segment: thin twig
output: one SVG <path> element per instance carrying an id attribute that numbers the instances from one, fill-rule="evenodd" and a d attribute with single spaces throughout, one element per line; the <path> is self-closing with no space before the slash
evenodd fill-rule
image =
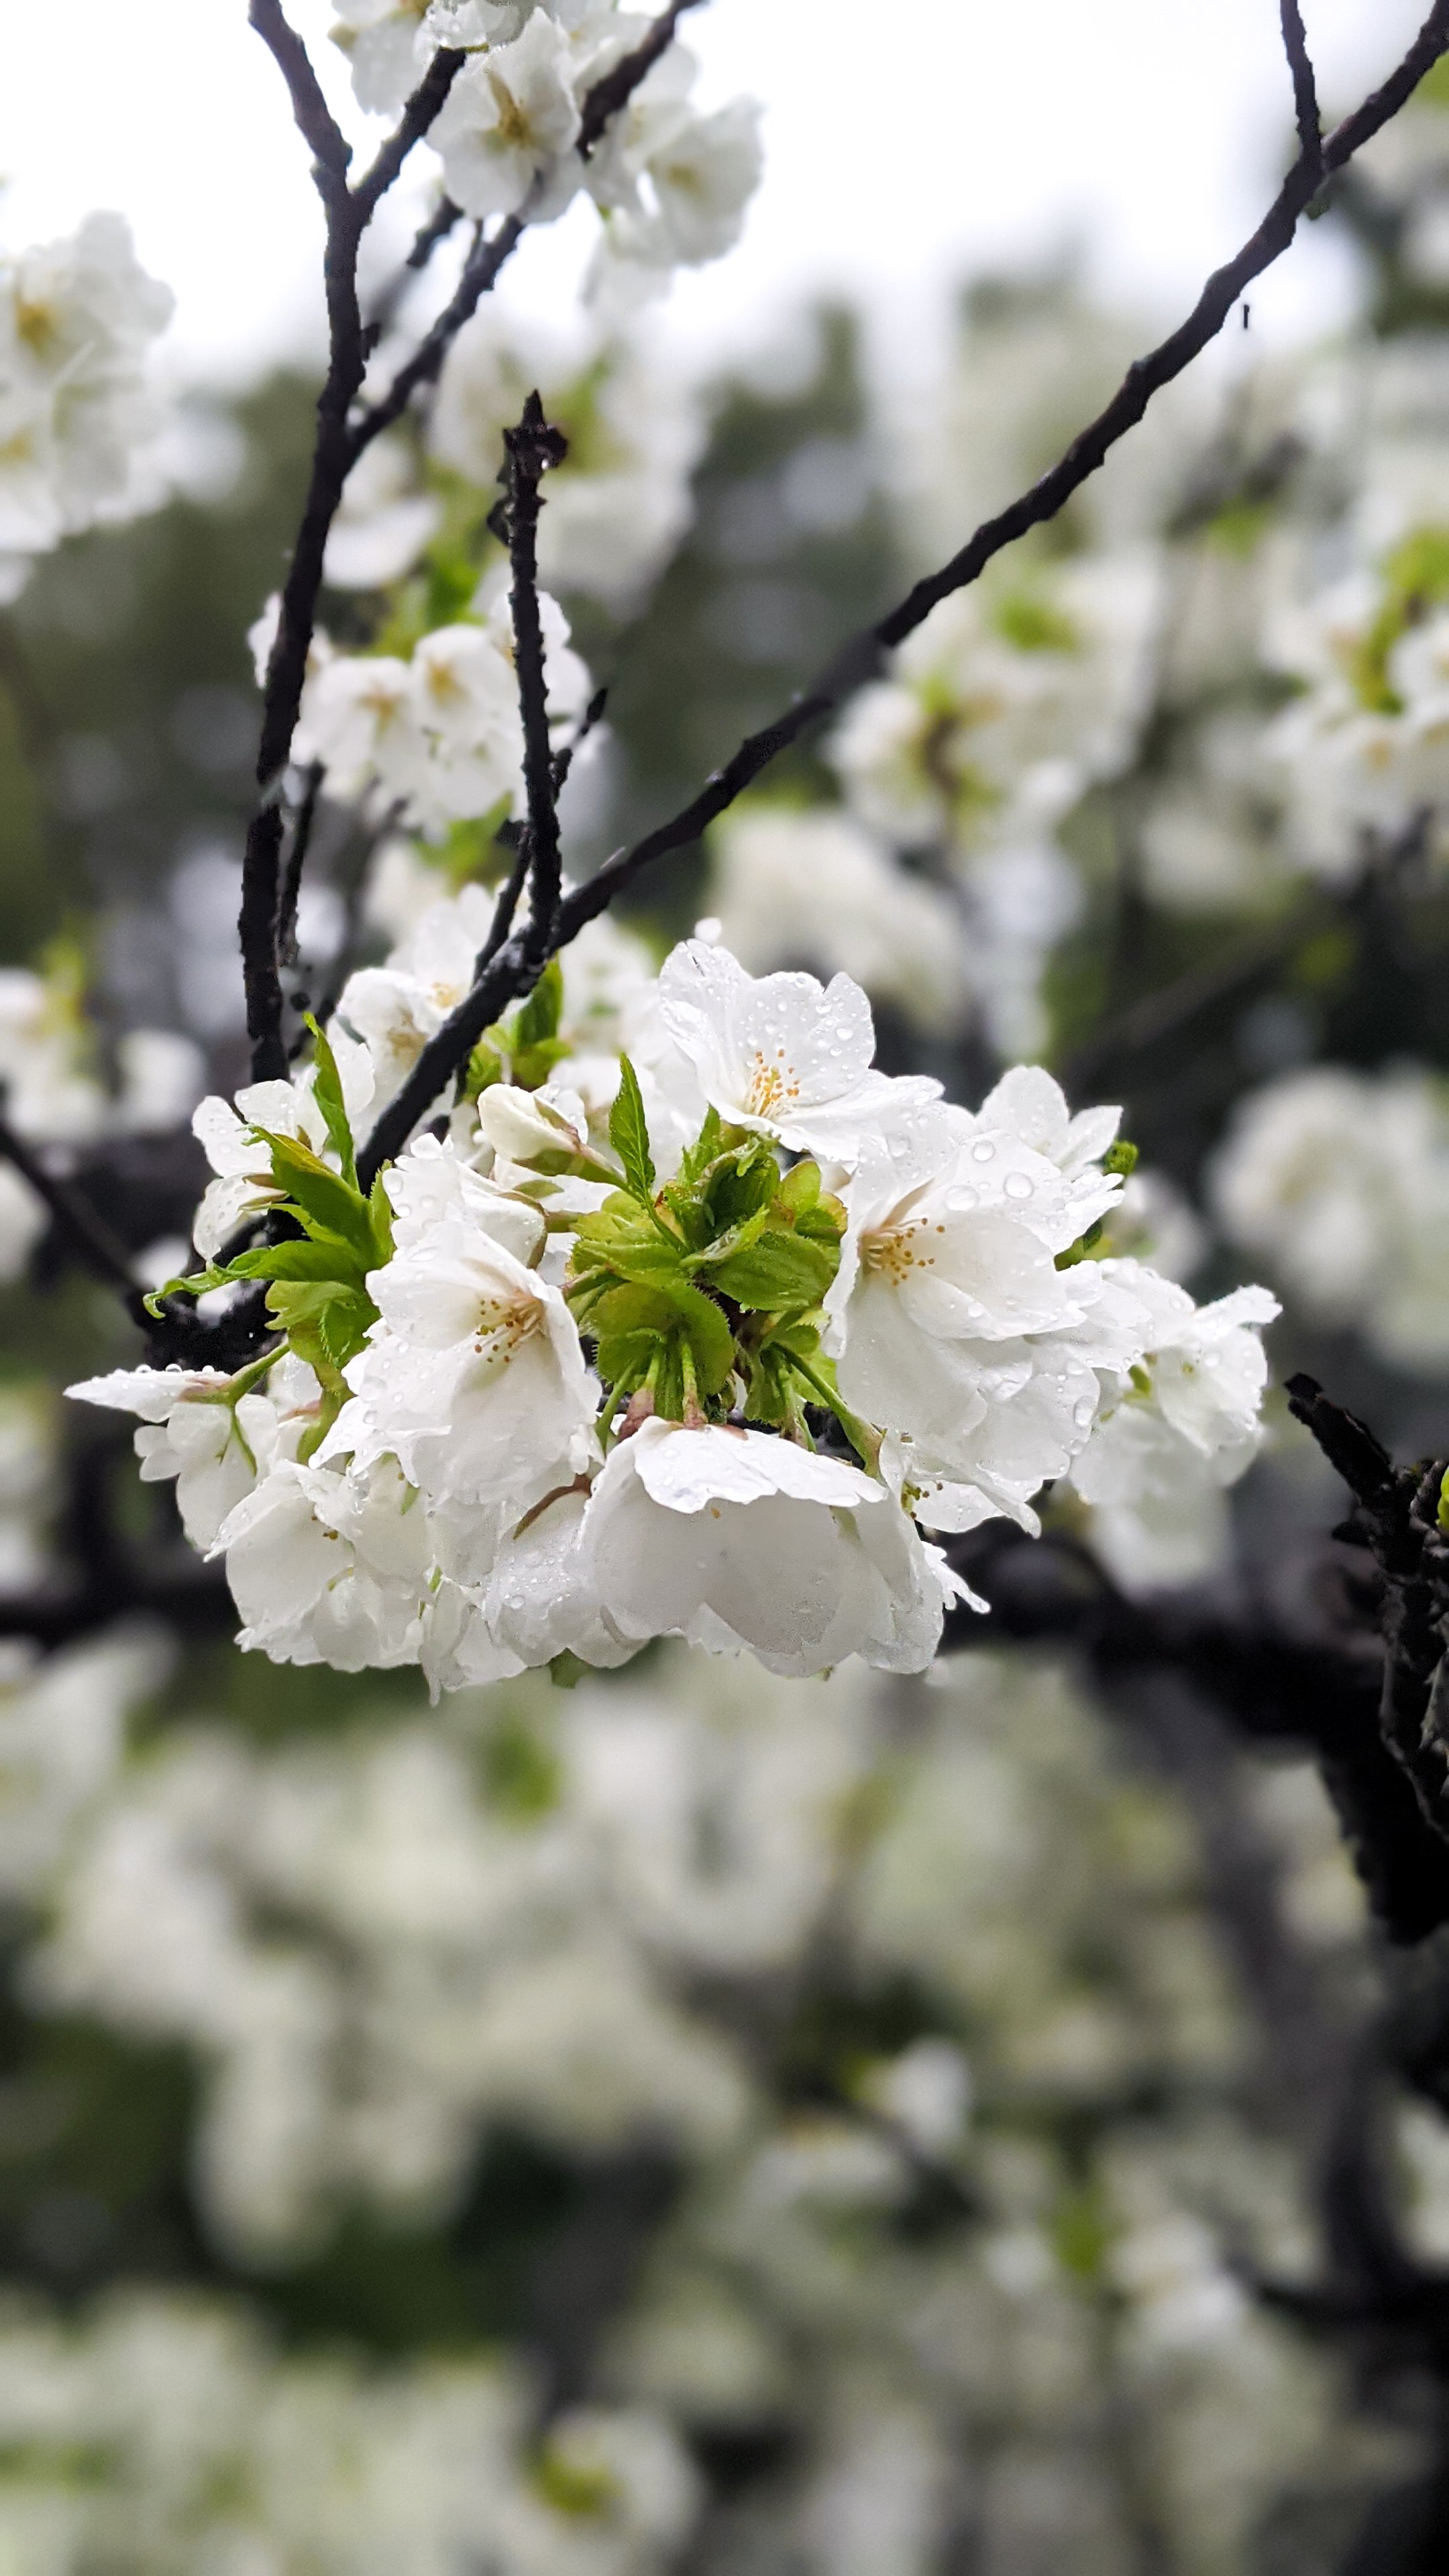
<path id="1" fill-rule="evenodd" d="M 577 753 L 602 721 L 609 701 L 609 686 L 603 685 L 595 692 L 573 734 L 554 754 L 552 765 L 553 788 L 556 796 L 560 794 L 571 772 Z"/>
<path id="2" fill-rule="evenodd" d="M 1325 171 L 1338 169 L 1392 117 L 1449 44 L 1449 0 L 1437 0 L 1393 74 L 1316 151 L 1301 150 L 1264 220 L 1232 260 L 1213 273 L 1184 323 L 1144 358 L 1134 361 L 1113 398 L 1043 477 L 1005 510 L 982 524 L 949 563 L 917 583 L 898 607 L 848 640 L 813 683 L 780 716 L 750 736 L 680 813 L 610 860 L 560 904 L 554 949 L 564 947 L 649 865 L 672 852 L 690 847 L 774 759 L 881 670 L 886 654 L 916 629 L 942 600 L 974 581 L 1007 545 L 1055 516 L 1145 412 L 1154 394 L 1177 377 L 1220 331 L 1246 285 L 1286 251 Z M 408 1081 L 383 1113 L 361 1158 L 371 1173 L 396 1153 L 430 1103 L 443 1091 L 487 1024 L 535 983 L 543 960 L 515 937 L 501 948 L 484 977 L 424 1049 Z"/>
<path id="3" fill-rule="evenodd" d="M 504 430 L 505 462 L 500 478 L 506 494 L 489 523 L 508 545 L 511 569 L 510 597 L 524 754 L 523 761 L 531 876 L 527 953 L 543 958 L 550 950 L 556 926 L 561 884 L 561 863 L 553 757 L 547 706 L 548 686 L 538 587 L 537 542 L 542 477 L 567 456 L 567 439 L 547 419 L 537 390 L 528 394 L 519 424 Z"/>
<path id="4" fill-rule="evenodd" d="M 408 271 L 420 272 L 427 266 L 435 249 L 449 236 L 463 218 L 462 209 L 445 193 L 432 216 L 420 227 L 404 265 Z"/>
<path id="5" fill-rule="evenodd" d="M 351 435 L 352 462 L 406 411 L 415 392 L 435 381 L 452 344 L 498 276 L 527 227 L 527 210 L 507 217 L 492 236 L 485 237 L 481 225 L 476 228 L 474 240 L 453 296 L 387 390 L 356 418 Z"/>

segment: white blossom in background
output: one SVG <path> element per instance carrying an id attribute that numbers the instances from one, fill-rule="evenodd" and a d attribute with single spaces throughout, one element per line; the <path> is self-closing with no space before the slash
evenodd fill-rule
<path id="1" fill-rule="evenodd" d="M 960 1012 L 970 974 L 961 909 L 951 893 L 899 867 L 879 840 L 841 813 L 756 805 L 725 816 L 713 833 L 709 899 L 722 943 L 752 973 L 803 964 L 844 973 L 925 1029 L 950 1027 Z"/>
<path id="2" fill-rule="evenodd" d="M 324 639 L 313 653 L 295 746 L 297 759 L 322 763 L 330 793 L 340 801 L 373 798 L 400 811 L 415 829 L 439 837 L 452 822 L 517 811 L 522 802 L 523 741 L 508 594 L 494 584 L 479 603 L 483 619 L 434 629 L 422 637 L 409 658 L 336 653 Z M 566 727 L 581 715 L 591 693 L 588 672 L 568 644 L 569 626 L 557 604 L 545 595 L 541 601 L 551 722 Z"/>
<path id="3" fill-rule="evenodd" d="M 540 578 L 549 590 L 579 591 L 626 608 L 661 568 L 689 524 L 689 477 L 702 446 L 704 427 L 699 404 L 677 373 L 631 338 L 552 334 L 487 303 L 457 337 L 445 363 L 429 426 L 429 448 L 438 463 L 485 491 L 495 484 L 503 461 L 503 430 L 517 421 L 529 390 L 539 390 L 547 416 L 569 439 L 568 455 L 549 473 L 538 535 Z"/>
<path id="4" fill-rule="evenodd" d="M 594 198 L 604 222 L 589 293 L 602 309 L 623 315 L 666 288 L 675 266 L 707 264 L 734 247 L 762 171 L 758 106 L 745 98 L 702 112 L 691 97 L 699 66 L 680 43 L 670 44 L 585 159 L 576 148 L 587 93 L 648 33 L 648 17 L 604 0 L 446 0 L 421 8 L 407 0 L 345 0 L 334 36 L 349 58 L 358 103 L 370 111 L 395 114 L 425 71 L 438 44 L 459 47 L 469 55 L 426 139 L 439 158 L 444 189 L 474 219 L 520 214 L 545 224 L 558 218 L 582 188 Z"/>
<path id="5" fill-rule="evenodd" d="M 1213 1169 L 1213 1191 L 1219 1219 L 1230 1238 L 1263 1261 L 1291 1298 L 1316 1322 L 1354 1326 L 1391 1363 L 1436 1374 L 1449 1364 L 1449 1308 L 1444 1285 L 1449 1257 L 1449 1103 L 1437 1076 L 1408 1066 L 1372 1076 L 1326 1065 L 1287 1075 L 1241 1102 Z"/>
<path id="6" fill-rule="evenodd" d="M 562 212 L 580 183 L 583 169 L 571 150 L 581 125 L 573 77 L 575 65 L 566 34 L 546 9 L 535 9 L 513 42 L 483 47 L 464 66 L 432 127 L 429 140 L 440 156 L 444 186 L 451 198 L 474 218 L 517 213 L 529 200 L 530 210 L 546 221 Z"/>
<path id="7" fill-rule="evenodd" d="M 128 224 L 118 214 L 89 215 L 73 237 L 0 259 L 0 591 L 13 598 L 35 557 L 104 516 L 123 515 L 133 495 L 136 455 L 160 428 L 160 414 L 146 384 L 147 349 L 169 322 L 174 298 L 137 264 Z"/>
<path id="8" fill-rule="evenodd" d="M 19 2307 L 0 2325 L 0 2437 L 15 2465 L 0 2483 L 0 2545 L 17 2569 L 39 2568 L 38 2539 L 51 2566 L 78 2565 L 101 2550 L 120 2576 L 189 2576 L 198 2558 L 334 2576 L 361 2576 L 374 2565 L 422 2570 L 485 2564 L 499 2576 L 664 2576 L 694 2524 L 700 2491 L 683 2442 L 658 2412 L 640 2408 L 573 2408 L 557 2417 L 541 2447 L 532 2437 L 525 2377 L 490 2357 L 422 2358 L 372 2370 L 353 2360 L 282 2357 L 244 2313 L 214 2296 L 139 2289 L 116 2294 L 66 2324 Z M 74 2460 L 105 2462 L 98 2474 L 75 2475 Z"/>
<path id="9" fill-rule="evenodd" d="M 1410 530 L 1384 561 L 1355 570 L 1322 592 L 1279 608 L 1264 641 L 1269 664 L 1298 683 L 1299 693 L 1273 722 L 1262 747 L 1267 776 L 1282 796 L 1290 852 L 1300 867 L 1333 885 L 1351 879 L 1369 863 L 1375 848 L 1396 840 L 1424 812 L 1436 848 L 1442 835 L 1435 817 L 1449 786 L 1449 528 L 1432 526 Z"/>
<path id="10" fill-rule="evenodd" d="M 96 1033 L 88 1017 L 79 961 L 59 949 L 43 973 L 16 966 L 0 968 L 0 1077 L 7 1119 L 26 1144 L 65 1150 L 96 1145 L 109 1135 L 162 1133 L 185 1125 L 204 1088 L 204 1060 L 194 1041 L 174 1032 L 141 1028 L 124 1032 L 115 1048 L 115 1084 L 103 1081 Z M 43 1202 L 28 1182 L 8 1164 L 0 1169 L 0 1278 L 19 1278 L 48 1221 Z"/>
<path id="11" fill-rule="evenodd" d="M 1152 556 L 1141 551 L 1116 557 L 1076 558 L 1036 573 L 1020 588 L 973 586 L 942 601 L 894 655 L 891 677 L 869 685 L 852 699 L 829 747 L 849 802 L 863 821 L 904 846 L 939 846 L 965 856 L 1039 834 L 1065 815 L 1093 780 L 1112 775 L 1129 758 L 1147 702 L 1151 647 L 1159 610 L 1159 576 Z"/>
<path id="12" fill-rule="evenodd" d="M 325 576 L 330 587 L 363 590 L 387 586 L 408 572 L 439 524 L 442 509 L 434 497 L 416 489 L 412 459 L 403 441 L 384 437 L 372 441 L 348 477 L 326 546 Z"/>
<path id="13" fill-rule="evenodd" d="M 1261 1405 L 1268 1374 L 1260 1329 L 1279 1312 L 1276 1299 L 1259 1287 L 1243 1288 L 1199 1309 L 1187 1291 L 1129 1260 L 1101 1265 L 1112 1282 L 1140 1301 L 1149 1319 L 1142 1358 L 1104 1392 L 1100 1427 L 1070 1469 L 1070 1483 L 1089 1510 L 1087 1541 L 1122 1590 L 1135 1597 L 1217 1572 L 1229 1554 L 1224 1492 L 1241 1477 L 1262 1445 Z"/>

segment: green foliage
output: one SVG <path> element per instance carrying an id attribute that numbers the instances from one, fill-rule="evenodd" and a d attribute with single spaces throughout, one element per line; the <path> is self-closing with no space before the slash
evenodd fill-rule
<path id="1" fill-rule="evenodd" d="M 621 1058 L 621 1082 L 609 1119 L 609 1139 L 620 1161 L 629 1191 L 646 1205 L 652 1205 L 655 1191 L 655 1171 L 650 1149 L 645 1111 L 637 1075 L 627 1054 Z"/>
<path id="2" fill-rule="evenodd" d="M 765 1140 L 724 1125 L 713 1108 L 675 1178 L 658 1192 L 637 1078 L 626 1058 L 610 1134 L 629 1186 L 579 1223 L 568 1292 L 577 1321 L 595 1340 L 599 1371 L 617 1398 L 647 1385 L 660 1415 L 687 1419 L 695 1407 L 723 1409 L 743 1392 L 745 1418 L 802 1431 L 805 1403 L 823 1403 L 851 1428 L 819 1348 L 820 1308 L 838 1269 L 845 1214 L 838 1201 L 822 1191 L 818 1166 L 803 1161 L 782 1176 L 774 1150 Z M 862 1426 L 861 1454 L 875 1454 L 876 1437 Z"/>
<path id="3" fill-rule="evenodd" d="M 368 1197 L 357 1186 L 355 1150 L 334 1056 L 322 1032 L 314 1028 L 317 1053 L 315 1096 L 343 1170 L 337 1173 L 303 1141 L 257 1126 L 250 1131 L 269 1148 L 274 1193 L 267 1221 L 276 1238 L 185 1277 L 169 1281 L 145 1302 L 159 1316 L 167 1298 L 241 1282 L 266 1281 L 268 1317 L 291 1349 L 311 1366 L 331 1400 L 302 1449 L 304 1455 L 317 1445 L 346 1393 L 342 1371 L 363 1347 L 379 1312 L 367 1288 L 368 1274 L 386 1264 L 393 1250 L 391 1211 L 380 1174 Z"/>

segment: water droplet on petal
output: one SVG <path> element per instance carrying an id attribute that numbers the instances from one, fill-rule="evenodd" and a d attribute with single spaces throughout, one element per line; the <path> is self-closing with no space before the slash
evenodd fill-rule
<path id="1" fill-rule="evenodd" d="M 1028 1199 L 1033 1195 L 1032 1184 L 1027 1176 L 1019 1172 L 1012 1172 L 1007 1175 L 1004 1184 L 1005 1195 L 1017 1201 Z"/>
<path id="2" fill-rule="evenodd" d="M 996 1150 L 994 1145 L 989 1139 L 980 1139 L 972 1147 L 972 1158 L 979 1163 L 986 1163 L 994 1159 Z"/>

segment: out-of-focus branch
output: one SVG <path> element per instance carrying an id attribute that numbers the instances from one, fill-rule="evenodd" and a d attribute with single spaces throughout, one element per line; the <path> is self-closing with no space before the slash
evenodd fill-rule
<path id="1" fill-rule="evenodd" d="M 1345 1533 L 1371 1552 L 1384 1581 L 1380 1620 L 1387 1652 L 1378 1717 L 1384 1738 L 1409 1777 L 1426 1820 L 1445 1841 L 1444 1872 L 1449 1887 L 1449 1746 L 1441 1743 L 1428 1722 L 1434 1675 L 1445 1657 L 1444 1615 L 1449 1608 L 1449 1544 L 1436 1518 L 1445 1474 L 1443 1463 L 1398 1468 L 1367 1425 L 1331 1400 L 1314 1378 L 1302 1373 L 1287 1381 L 1290 1406 L 1353 1493 L 1356 1508 Z"/>

